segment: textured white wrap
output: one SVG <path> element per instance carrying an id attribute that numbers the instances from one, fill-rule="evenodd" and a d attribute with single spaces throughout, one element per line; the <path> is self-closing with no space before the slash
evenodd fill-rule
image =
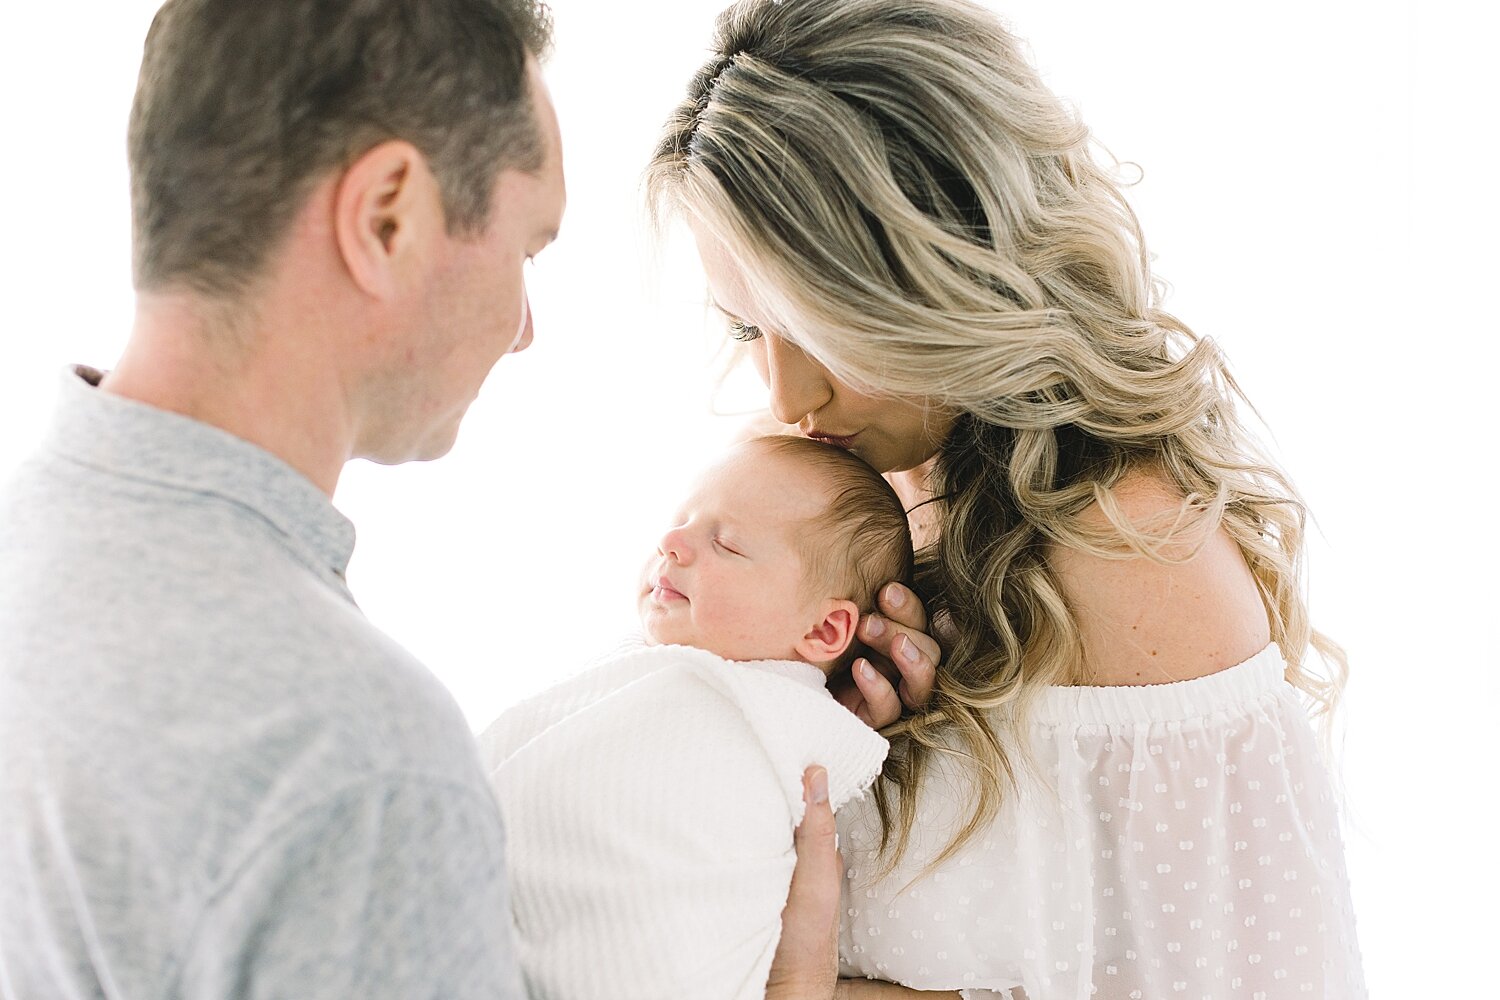
<path id="1" fill-rule="evenodd" d="M 697 648 L 633 645 L 622 648 L 579 676 L 504 713 L 481 737 L 481 751 L 506 823 L 508 867 L 520 959 L 533 1000 L 658 1000 L 675 996 L 703 1000 L 763 997 L 794 862 L 793 831 L 803 812 L 801 774 L 814 762 L 827 768 L 833 807 L 862 794 L 878 772 L 889 746 L 817 685 L 820 675 L 806 664 L 729 662 Z"/>

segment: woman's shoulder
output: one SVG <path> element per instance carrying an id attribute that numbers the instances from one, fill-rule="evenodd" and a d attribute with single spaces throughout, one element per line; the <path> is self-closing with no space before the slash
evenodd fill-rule
<path id="1" fill-rule="evenodd" d="M 1199 678 L 1246 661 L 1270 643 L 1269 622 L 1259 590 L 1240 549 L 1221 526 L 1195 549 L 1189 542 L 1165 550 L 1166 562 L 1139 555 L 1111 558 L 1055 544 L 1047 556 L 1081 633 L 1084 650 L 1084 683 L 1104 686 L 1158 684 Z M 1131 523 L 1141 527 L 1178 512 L 1183 498 L 1162 472 L 1147 468 L 1131 471 L 1110 491 L 1119 511 Z M 1087 526 L 1104 527 L 1109 522 L 1097 504 L 1080 515 Z"/>

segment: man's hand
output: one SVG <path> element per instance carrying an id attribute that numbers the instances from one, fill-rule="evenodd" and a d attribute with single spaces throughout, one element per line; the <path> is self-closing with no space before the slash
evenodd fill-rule
<path id="1" fill-rule="evenodd" d="M 803 780 L 805 815 L 795 834 L 796 862 L 786 906 L 782 914 L 782 932 L 767 984 L 766 1000 L 836 1000 L 837 968 L 838 909 L 844 868 L 837 849 L 834 816 L 828 797 L 826 770 L 814 765 L 805 772 Z"/>
<path id="2" fill-rule="evenodd" d="M 926 705 L 931 696 L 936 669 L 942 654 L 939 644 L 929 633 L 929 623 L 925 608 L 914 592 L 898 583 L 890 583 L 879 592 L 877 612 L 862 616 L 856 635 L 866 648 L 867 656 L 856 659 L 849 673 L 830 683 L 830 689 L 838 701 L 871 727 L 877 730 L 900 719 L 903 708 L 918 710 Z"/>

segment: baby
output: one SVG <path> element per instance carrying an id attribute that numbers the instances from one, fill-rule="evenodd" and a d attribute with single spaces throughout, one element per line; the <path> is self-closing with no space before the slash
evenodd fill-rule
<path id="1" fill-rule="evenodd" d="M 519 953 L 531 996 L 545 1000 L 763 997 L 794 862 L 793 831 L 802 816 L 802 771 L 814 762 L 827 768 L 833 808 L 862 793 L 878 773 L 888 744 L 830 697 L 824 681 L 852 660 L 855 627 L 888 580 L 909 581 L 914 557 L 904 510 L 888 483 L 856 457 L 826 444 L 795 437 L 765 437 L 741 445 L 702 478 L 647 563 L 639 598 L 644 637 L 561 685 L 504 713 L 481 737 L 482 752 L 506 822 L 508 863 Z"/>

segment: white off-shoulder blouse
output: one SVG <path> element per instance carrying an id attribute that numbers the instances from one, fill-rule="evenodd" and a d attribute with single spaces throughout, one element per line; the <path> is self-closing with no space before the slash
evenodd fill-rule
<path id="1" fill-rule="evenodd" d="M 1284 680 L 1285 661 L 1274 644 L 1242 664 L 1200 679 L 1152 686 L 1050 688 L 1045 692 L 1027 727 L 1039 774 L 1019 774 L 1021 791 L 1007 795 L 998 817 L 937 870 L 921 874 L 970 814 L 973 789 L 962 767 L 943 754 L 925 777 L 911 847 L 891 874 L 878 878 L 879 822 L 872 795 L 843 807 L 838 818 L 847 872 L 840 946 L 842 975 L 878 978 L 925 990 L 962 990 L 966 998 L 1113 1000 L 1361 998 L 1365 993 L 1335 799 L 1301 695 Z"/>

